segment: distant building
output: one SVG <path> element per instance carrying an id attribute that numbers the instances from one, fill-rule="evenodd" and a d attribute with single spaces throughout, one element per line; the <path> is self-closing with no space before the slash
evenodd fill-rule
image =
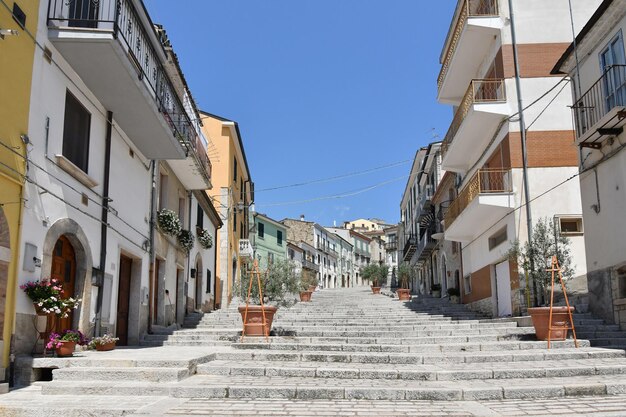
<path id="1" fill-rule="evenodd" d="M 251 237 L 254 253 L 261 269 L 266 269 L 268 266 L 276 261 L 287 259 L 287 226 L 261 213 L 255 213 L 253 217 L 255 224 L 255 233 Z"/>

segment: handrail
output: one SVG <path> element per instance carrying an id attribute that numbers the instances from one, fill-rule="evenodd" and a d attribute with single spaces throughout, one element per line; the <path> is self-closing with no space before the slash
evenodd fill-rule
<path id="1" fill-rule="evenodd" d="M 573 108 L 575 116 L 577 135 L 580 138 L 604 116 L 617 106 L 626 106 L 626 65 L 614 65 L 607 68 L 600 78 L 574 103 Z"/>
<path id="2" fill-rule="evenodd" d="M 510 169 L 481 169 L 474 174 L 456 198 L 450 205 L 444 216 L 446 228 L 449 228 L 456 219 L 469 205 L 479 194 L 508 193 L 512 192 L 512 181 Z"/>
<path id="3" fill-rule="evenodd" d="M 438 86 L 439 91 L 450 67 L 450 62 L 456 50 L 462 32 L 467 22 L 468 18 L 481 17 L 495 17 L 499 16 L 498 0 L 464 0 L 453 31 L 451 33 L 452 36 L 446 50 L 437 82 Z"/>
<path id="4" fill-rule="evenodd" d="M 470 84 L 455 114 L 448 130 L 442 143 L 442 155 L 445 155 L 456 134 L 473 104 L 487 103 L 506 102 L 505 79 L 473 79 Z"/>

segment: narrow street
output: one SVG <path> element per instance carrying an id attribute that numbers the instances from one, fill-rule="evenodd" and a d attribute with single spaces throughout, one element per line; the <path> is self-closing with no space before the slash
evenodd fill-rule
<path id="1" fill-rule="evenodd" d="M 516 322 L 503 319 L 486 319 L 460 305 L 425 297 L 404 303 L 386 296 L 372 294 L 369 288 L 317 290 L 312 302 L 281 309 L 273 325 L 275 335 L 266 342 L 264 338 L 239 338 L 241 320 L 238 311 L 231 309 L 205 315 L 194 329 L 183 329 L 161 338 L 165 346 L 76 353 L 72 358 L 36 358 L 31 365 L 36 368 L 54 368 L 51 382 L 40 382 L 0 397 L 0 415 L 120 415 L 134 413 L 141 415 L 452 415 L 481 416 L 512 415 L 570 415 L 574 413 L 605 415 L 623 415 L 626 398 L 626 359 L 624 350 L 589 347 L 588 341 L 579 340 L 581 347 L 575 348 L 572 340 L 556 342 L 549 351 L 545 342 L 535 341 L 533 327 L 517 327 Z"/>

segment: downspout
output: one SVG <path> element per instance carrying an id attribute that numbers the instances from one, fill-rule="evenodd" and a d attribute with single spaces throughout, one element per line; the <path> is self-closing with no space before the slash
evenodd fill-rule
<path id="1" fill-rule="evenodd" d="M 515 82 L 516 86 L 520 133 L 521 137 L 522 156 L 523 168 L 523 178 L 526 218 L 527 226 L 528 242 L 532 241 L 532 218 L 528 177 L 527 142 L 523 103 L 522 104 L 521 84 L 520 77 L 519 60 L 516 37 L 514 18 L 513 1 L 508 0 L 509 5 L 510 23 L 511 35 L 513 51 L 513 55 L 515 70 Z M 533 288 L 535 305 L 538 305 L 537 290 L 537 283 L 533 277 Z M 533 270 L 535 265 L 531 256 L 530 260 L 531 264 L 529 269 Z"/>
<path id="2" fill-rule="evenodd" d="M 100 272 L 102 279 L 99 283 L 100 285 L 98 290 L 96 306 L 96 320 L 94 332 L 96 336 L 101 336 L 102 312 L 104 279 L 106 263 L 106 252 L 108 228 L 109 196 L 110 171 L 111 157 L 111 143 L 113 116 L 112 111 L 107 111 L 107 127 L 105 139 L 105 156 L 103 190 L 102 200 L 101 229 L 100 252 Z"/>
<path id="3" fill-rule="evenodd" d="M 216 311 L 217 301 L 217 274 L 216 276 L 217 268 L 217 258 L 218 254 L 217 247 L 217 231 L 221 229 L 222 225 L 215 228 L 215 229 L 213 246 L 215 250 L 214 256 L 213 275 L 213 310 Z"/>
<path id="4" fill-rule="evenodd" d="M 183 294 L 183 301 L 184 311 L 183 318 L 186 314 L 187 308 L 187 298 L 189 290 L 189 284 L 191 264 L 191 250 L 187 254 L 187 273 L 185 278 L 186 286 L 187 293 Z M 192 209 L 192 191 L 188 190 L 188 199 L 189 203 L 188 212 L 188 225 L 190 233 L 192 232 L 192 227 L 191 229 L 192 221 L 192 215 L 191 217 Z M 199 275 L 199 271 L 196 270 L 195 282 L 196 286 L 198 285 Z M 185 290 L 185 285 L 183 285 L 183 293 Z M 196 306 L 199 301 L 195 300 Z M 202 304 L 201 301 L 200 299 L 200 304 Z M 197 293 L 197 289 L 195 292 Z M 194 308 L 195 311 L 195 305 Z"/>
<path id="5" fill-rule="evenodd" d="M 149 291 L 148 298 L 148 333 L 152 333 L 152 324 L 154 319 L 153 314 L 153 298 L 155 298 L 154 289 L 154 284 L 158 271 L 156 271 L 155 259 L 156 255 L 155 248 L 155 234 L 156 220 L 155 216 L 156 204 L 156 171 L 157 161 L 152 159 L 151 164 L 151 195 L 149 231 L 150 264 L 149 287 L 153 289 L 153 291 Z"/>

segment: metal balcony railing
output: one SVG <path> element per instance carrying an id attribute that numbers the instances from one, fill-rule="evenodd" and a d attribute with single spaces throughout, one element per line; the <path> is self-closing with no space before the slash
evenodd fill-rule
<path id="1" fill-rule="evenodd" d="M 465 209 L 478 195 L 484 194 L 508 193 L 512 192 L 512 181 L 510 169 L 484 169 L 477 171 L 449 207 L 445 214 L 445 224 L 447 229 Z"/>
<path id="2" fill-rule="evenodd" d="M 576 102 L 573 107 L 576 124 L 577 137 L 581 137 L 597 123 L 604 116 L 617 106 L 626 106 L 626 65 L 613 65 L 607 69 L 604 73 Z"/>
<path id="3" fill-rule="evenodd" d="M 506 95 L 504 79 L 476 79 L 471 81 L 462 101 L 455 114 L 442 144 L 442 152 L 443 156 L 454 139 L 460 127 L 468 113 L 472 105 L 482 103 L 487 103 L 506 102 Z"/>
<path id="4" fill-rule="evenodd" d="M 315 271 L 319 271 L 319 265 L 318 265 L 311 261 L 302 259 L 302 266 L 303 268 Z"/>
<path id="5" fill-rule="evenodd" d="M 442 65 L 438 78 L 438 89 L 440 90 L 444 80 L 450 68 L 450 63 L 458 45 L 458 43 L 464 28 L 467 23 L 468 18 L 481 17 L 495 17 L 499 16 L 498 0 L 464 0 L 460 12 L 453 29 L 449 34 L 450 38 L 444 57 Z"/>
<path id="6" fill-rule="evenodd" d="M 390 241 L 385 243 L 385 250 L 388 251 L 393 251 L 397 250 L 398 244 L 398 242 L 394 240 L 395 241 Z"/>
<path id="7" fill-rule="evenodd" d="M 239 239 L 239 257 L 245 259 L 250 259 L 252 258 L 254 253 L 252 245 L 249 239 Z"/>
<path id="8" fill-rule="evenodd" d="M 410 259 L 417 249 L 418 242 L 418 238 L 414 235 L 409 235 L 406 240 L 403 251 L 403 259 L 406 261 Z"/>
<path id="9" fill-rule="evenodd" d="M 111 32 L 127 53 L 130 60 L 137 70 L 140 78 L 149 89 L 158 109 L 171 129 L 174 135 L 188 151 L 195 151 L 196 133 L 194 128 L 176 91 L 159 58 L 148 31 L 154 31 L 153 27 L 145 27 L 144 22 L 150 22 L 148 17 L 142 19 L 131 0 L 50 0 L 48 10 L 48 26 L 57 28 L 66 27 L 93 31 L 99 33 Z M 160 44 L 156 47 L 162 48 Z"/>

